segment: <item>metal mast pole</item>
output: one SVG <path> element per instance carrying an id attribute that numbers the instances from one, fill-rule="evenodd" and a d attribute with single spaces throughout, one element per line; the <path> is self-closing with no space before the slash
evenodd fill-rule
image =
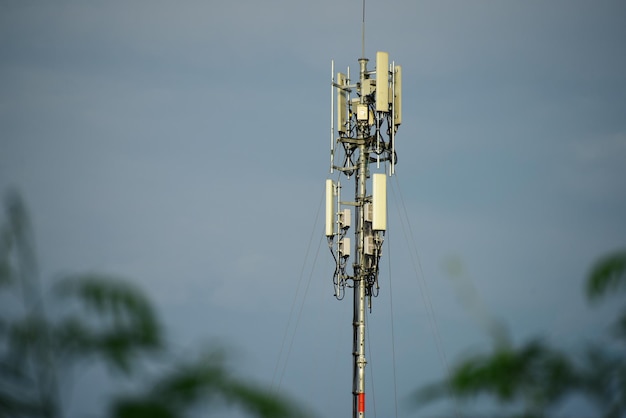
<path id="1" fill-rule="evenodd" d="M 395 133 L 401 122 L 401 102 L 400 98 L 401 76 L 401 66 L 389 65 L 387 53 L 378 51 L 376 57 L 376 71 L 367 71 L 368 58 L 359 58 L 359 77 L 356 83 L 351 83 L 349 67 L 346 74 L 338 72 L 334 78 L 334 64 L 331 64 L 332 70 L 331 84 L 337 95 L 336 115 L 331 115 L 331 133 L 335 139 L 335 126 L 339 135 L 331 144 L 331 173 L 335 170 L 349 179 L 354 178 L 355 201 L 341 201 L 340 196 L 341 185 L 339 180 L 326 179 L 326 213 L 325 232 L 331 253 L 336 263 L 333 276 L 334 296 L 340 300 L 344 297 L 346 288 L 353 287 L 353 418 L 365 418 L 365 369 L 367 362 L 365 352 L 366 322 L 365 308 L 371 309 L 371 299 L 378 295 L 379 264 L 386 228 L 386 173 L 370 173 L 370 164 L 376 164 L 373 170 L 385 170 L 379 163 L 389 164 L 389 174 L 393 174 L 393 166 L 397 160 L 395 154 Z M 352 255 L 352 275 L 347 271 L 348 261 Z M 354 225 L 354 242 L 348 235 L 348 231 Z M 335 111 L 334 96 L 331 100 L 331 114 Z M 355 209 L 354 224 L 352 215 L 350 207 Z M 368 181 L 371 181 L 371 191 L 368 195 Z M 350 98 L 353 91 L 357 93 L 357 98 Z M 342 165 L 335 165 L 337 157 Z"/>
<path id="2" fill-rule="evenodd" d="M 366 143 L 369 139 L 370 133 L 369 120 L 359 121 L 358 128 L 357 144 L 359 153 L 356 176 L 355 187 L 357 227 L 356 232 L 356 248 L 355 261 L 353 267 L 354 272 L 353 307 L 354 311 L 353 318 L 353 355 L 354 359 L 353 368 L 353 418 L 363 418 L 365 410 L 365 368 L 367 363 L 365 353 L 365 336 L 366 328 L 365 323 L 366 271 L 364 250 L 365 238 L 365 218 L 364 214 L 365 202 L 367 194 L 366 185 L 369 154 Z M 366 81 L 367 65 L 368 60 L 362 57 L 359 61 L 360 67 L 360 86 L 364 86 Z M 365 96 L 361 94 L 360 103 L 366 106 Z"/>

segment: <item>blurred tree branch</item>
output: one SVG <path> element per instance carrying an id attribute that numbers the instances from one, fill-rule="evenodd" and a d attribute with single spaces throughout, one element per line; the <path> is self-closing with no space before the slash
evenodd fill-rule
<path id="1" fill-rule="evenodd" d="M 606 418 L 621 418 L 626 414 L 626 353 L 603 346 L 588 345 L 581 359 L 549 346 L 540 339 L 533 339 L 515 348 L 498 340 L 490 352 L 469 357 L 457 363 L 445 380 L 422 387 L 413 394 L 414 405 L 421 407 L 441 399 L 451 399 L 455 401 L 464 401 L 484 396 L 495 400 L 501 410 L 496 416 L 505 417 L 543 418 L 550 416 L 567 399 L 573 396 L 583 397 L 595 405 L 599 416 Z M 597 302 L 610 294 L 626 288 L 626 251 L 617 251 L 597 261 L 588 275 L 585 290 L 588 301 Z M 623 311 L 616 324 L 614 336 L 623 343 L 626 337 L 626 311 Z"/>
<path id="2" fill-rule="evenodd" d="M 97 360 L 116 373 L 115 377 L 133 379 L 141 363 L 152 359 L 167 365 L 166 371 L 155 377 L 142 375 L 137 396 L 119 395 L 110 401 L 109 416 L 118 418 L 139 417 L 184 417 L 193 409 L 215 407 L 222 403 L 238 405 L 255 417 L 306 417 L 302 409 L 287 399 L 274 396 L 254 385 L 230 375 L 224 362 L 224 356 L 213 350 L 197 358 L 181 362 L 173 361 L 174 355 L 164 337 L 164 331 L 152 305 L 142 292 L 123 279 L 94 273 L 72 275 L 56 281 L 48 299 L 44 300 L 36 261 L 33 231 L 25 205 L 17 192 L 9 192 L 5 202 L 6 221 L 0 224 L 0 296 L 7 304 L 0 304 L 0 416 L 57 418 L 65 416 L 59 392 L 59 371 L 67 373 L 72 366 L 86 359 Z M 54 305 L 54 317 L 45 311 L 44 302 Z"/>

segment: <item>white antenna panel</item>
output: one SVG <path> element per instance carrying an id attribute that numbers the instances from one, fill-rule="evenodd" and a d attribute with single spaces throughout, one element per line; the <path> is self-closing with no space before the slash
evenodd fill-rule
<path id="1" fill-rule="evenodd" d="M 326 208 L 325 231 L 325 235 L 328 237 L 333 236 L 335 232 L 335 192 L 334 194 L 335 185 L 331 179 L 326 179 Z"/>
<path id="2" fill-rule="evenodd" d="M 386 174 L 380 173 L 374 173 L 372 181 L 372 187 L 373 191 L 372 196 L 372 202 L 373 206 L 372 213 L 372 229 L 382 231 L 386 230 L 387 207 L 386 206 Z"/>
<path id="3" fill-rule="evenodd" d="M 346 257 L 346 258 L 350 256 L 351 241 L 349 237 L 345 237 L 339 241 L 338 246 L 338 251 L 340 256 L 342 257 Z"/>
<path id="4" fill-rule="evenodd" d="M 376 93 L 375 97 L 376 105 L 376 111 L 389 112 L 389 86 L 389 58 L 387 52 L 378 51 L 376 54 Z"/>
<path id="5" fill-rule="evenodd" d="M 365 104 L 357 104 L 357 120 L 362 121 L 368 121 L 369 119 L 369 109 L 367 105 Z"/>
<path id="6" fill-rule="evenodd" d="M 402 84 L 402 69 L 400 65 L 396 65 L 395 70 L 393 87 L 394 101 L 393 105 L 394 111 L 394 125 L 400 125 L 402 121 L 402 100 L 401 96 Z"/>
<path id="7" fill-rule="evenodd" d="M 347 111 L 347 103 L 348 93 L 343 89 L 346 84 L 346 76 L 342 73 L 337 73 L 337 84 L 340 86 L 337 90 L 337 114 L 338 132 L 344 134 L 346 133 Z"/>
<path id="8" fill-rule="evenodd" d="M 340 213 L 341 217 L 340 221 L 340 225 L 342 229 L 346 229 L 350 228 L 351 224 L 351 212 L 349 208 L 344 208 Z"/>
<path id="9" fill-rule="evenodd" d="M 374 255 L 375 251 L 374 237 L 371 235 L 369 235 L 365 237 L 364 242 L 364 253 L 368 255 Z"/>
<path id="10" fill-rule="evenodd" d="M 366 222 L 372 222 L 372 204 L 369 202 L 364 204 L 364 218 Z"/>
<path id="11" fill-rule="evenodd" d="M 370 95 L 371 93 L 375 91 L 376 87 L 376 80 L 374 79 L 366 79 L 361 85 L 361 95 L 364 96 Z"/>

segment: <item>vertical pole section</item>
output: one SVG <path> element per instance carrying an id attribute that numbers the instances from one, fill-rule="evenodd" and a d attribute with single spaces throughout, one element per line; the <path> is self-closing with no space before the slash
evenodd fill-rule
<path id="1" fill-rule="evenodd" d="M 366 143 L 369 137 L 369 116 L 364 122 L 359 121 L 358 132 L 358 140 L 359 158 L 355 184 L 356 204 L 357 214 L 356 245 L 354 269 L 354 283 L 353 348 L 354 363 L 353 368 L 353 418 L 361 418 L 365 417 L 365 368 L 367 363 L 365 353 L 365 308 L 366 288 L 364 247 L 365 237 L 365 218 L 364 214 L 366 195 L 367 168 L 369 159 Z M 365 86 L 368 59 L 362 58 L 359 60 L 360 66 L 360 86 Z M 362 94 L 360 98 L 362 104 L 366 103 L 365 98 Z"/>

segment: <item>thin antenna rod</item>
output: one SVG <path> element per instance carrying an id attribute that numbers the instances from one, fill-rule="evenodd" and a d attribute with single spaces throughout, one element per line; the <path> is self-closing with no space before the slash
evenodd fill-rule
<path id="1" fill-rule="evenodd" d="M 334 75 L 334 60 L 331 60 L 331 104 L 330 117 L 331 121 L 330 134 L 330 173 L 333 174 L 334 158 L 334 135 L 335 131 L 334 126 L 334 83 L 335 82 Z"/>
<path id="2" fill-rule="evenodd" d="M 365 58 L 365 51 L 364 53 L 365 48 L 364 43 L 365 45 L 365 0 L 363 0 L 362 3 L 362 58 Z"/>

